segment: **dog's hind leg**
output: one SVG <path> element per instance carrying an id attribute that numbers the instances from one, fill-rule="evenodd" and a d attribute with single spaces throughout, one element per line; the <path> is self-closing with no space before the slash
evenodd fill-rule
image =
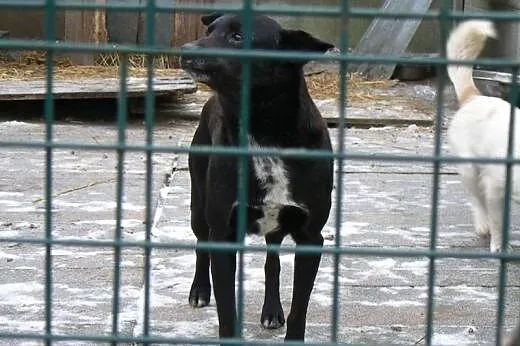
<path id="1" fill-rule="evenodd" d="M 281 328 L 285 323 L 285 319 L 283 309 L 280 300 L 279 286 L 280 262 L 278 253 L 268 252 L 266 257 L 265 268 L 265 291 L 264 302 L 261 315 L 261 323 L 264 328 L 269 329 L 274 329 Z M 267 244 L 280 245 L 285 235 L 280 232 L 275 232 L 266 235 L 265 239 Z"/>
<path id="2" fill-rule="evenodd" d="M 490 228 L 490 252 L 498 252 L 502 249 L 503 233 L 504 201 L 504 192 L 503 186 L 498 186 L 502 184 L 493 179 L 486 179 L 484 182 L 485 186 L 486 200 L 486 208 L 488 212 L 488 217 Z"/>
<path id="3" fill-rule="evenodd" d="M 305 335 L 307 309 L 310 297 L 321 259 L 321 253 L 315 254 L 309 254 L 297 253 L 295 257 L 293 290 L 293 294 L 290 312 L 287 319 L 287 325 L 286 340 L 303 340 Z M 321 228 L 309 228 L 305 233 L 292 233 L 293 237 L 297 245 L 308 245 L 323 246 L 323 238 L 319 232 Z"/>
<path id="4" fill-rule="evenodd" d="M 498 252 L 502 249 L 503 229 L 503 198 L 489 197 L 487 201 L 487 206 L 489 214 L 490 226 L 490 252 Z"/>

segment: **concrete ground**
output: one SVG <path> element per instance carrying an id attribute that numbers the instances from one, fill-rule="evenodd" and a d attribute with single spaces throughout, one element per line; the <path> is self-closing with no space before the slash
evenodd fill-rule
<path id="1" fill-rule="evenodd" d="M 21 242 L 14 238 L 43 238 L 45 230 L 44 181 L 46 164 L 44 151 L 38 148 L 0 148 L 0 227 L 0 333 L 42 333 L 44 329 L 45 247 Z M 431 164 L 349 160 L 335 170 L 344 172 L 342 198 L 338 204 L 336 188 L 333 200 L 341 207 L 341 245 L 382 249 L 427 249 L 430 241 L 431 200 L 433 176 Z M 340 261 L 338 338 L 341 343 L 380 345 L 424 345 L 429 259 L 345 256 Z M 116 172 L 117 158 L 115 151 L 101 150 L 55 149 L 53 159 L 53 237 L 60 240 L 107 240 L 114 238 L 117 182 Z M 52 310 L 53 332 L 62 335 L 109 335 L 112 327 L 114 255 L 111 247 L 64 246 L 56 244 L 53 248 L 53 293 Z M 445 259 L 436 260 L 434 345 L 494 345 L 499 261 L 486 259 Z M 195 257 L 193 250 L 152 250 L 150 334 L 157 337 L 212 338 L 217 335 L 217 318 L 213 299 L 210 307 L 194 310 L 187 303 Z M 192 244 L 196 241 L 189 228 L 189 179 L 186 156 L 156 152 L 153 156 L 153 240 L 163 243 Z M 472 229 L 468 198 L 451 166 L 443 165 L 441 176 L 438 215 L 438 248 L 465 252 L 487 251 L 488 243 L 477 237 Z M 360 129 L 348 129 L 344 138 L 347 150 L 351 152 L 431 155 L 434 145 L 434 129 L 409 126 Z M 137 248 L 126 248 L 122 250 L 119 330 L 122 336 L 139 336 L 143 329 L 143 251 Z M 130 152 L 125 155 L 122 235 L 125 240 L 144 240 L 146 203 L 145 153 Z M 264 331 L 259 323 L 263 294 L 263 254 L 245 254 L 245 301 L 244 334 L 247 339 L 282 340 L 286 329 Z M 306 341 L 330 341 L 333 282 L 333 257 L 324 255 L 309 308 Z M 71 113 L 54 125 L 55 141 L 96 144 L 116 143 L 117 127 L 113 120 L 91 121 L 93 114 L 81 117 Z M 154 143 L 162 145 L 188 144 L 197 123 L 185 119 L 197 112 L 207 94 L 198 94 L 179 109 L 184 117 L 160 118 L 153 131 Z M 45 127 L 41 120 L 13 114 L 0 120 L 1 140 L 20 141 L 39 141 L 44 139 Z M 520 278 L 518 265 L 512 263 L 508 268 L 505 326 L 507 330 L 514 326 L 520 307 Z M 284 309 L 288 314 L 292 285 L 292 254 L 282 254 L 281 292 Z M 142 120 L 132 119 L 126 133 L 129 144 L 142 144 L 146 137 Z M 323 232 L 327 248 L 335 245 L 335 206 Z M 0 339 L 1 345 L 42 345 L 41 341 L 17 339 L 13 337 Z M 85 341 L 62 341 L 57 345 L 92 345 L 97 343 Z M 513 249 L 520 247 L 520 236 L 512 232 Z M 331 136 L 338 144 L 338 129 L 330 129 Z M 247 243 L 262 244 L 261 238 L 248 238 Z M 446 108 L 447 115 L 453 113 L 453 98 Z M 169 184 L 163 183 L 176 165 Z M 513 221 L 518 218 L 518 210 L 513 209 Z M 417 88 L 399 85 L 412 92 Z"/>

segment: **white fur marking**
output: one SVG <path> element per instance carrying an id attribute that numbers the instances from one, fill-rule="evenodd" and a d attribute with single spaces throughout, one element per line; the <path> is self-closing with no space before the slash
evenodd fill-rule
<path id="1" fill-rule="evenodd" d="M 290 205 L 297 205 L 291 198 L 291 194 L 289 190 L 289 181 L 285 167 L 283 162 L 280 158 L 263 156 L 252 156 L 254 172 L 261 188 L 267 190 L 263 201 L 262 210 L 264 214 L 263 218 L 257 220 L 260 229 L 260 233 L 264 235 L 278 230 L 279 226 L 278 221 L 280 210 L 283 206 Z M 249 145 L 253 148 L 261 148 L 251 136 L 249 138 Z"/>

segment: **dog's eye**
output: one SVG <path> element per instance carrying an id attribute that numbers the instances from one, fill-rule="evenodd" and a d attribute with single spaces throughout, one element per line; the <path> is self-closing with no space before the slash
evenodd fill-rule
<path id="1" fill-rule="evenodd" d="M 233 41 L 238 42 L 242 42 L 243 38 L 241 33 L 236 32 L 232 34 L 231 33 L 230 39 Z"/>

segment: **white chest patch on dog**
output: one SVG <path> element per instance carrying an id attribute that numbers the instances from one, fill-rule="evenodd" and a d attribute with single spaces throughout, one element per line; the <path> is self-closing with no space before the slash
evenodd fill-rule
<path id="1" fill-rule="evenodd" d="M 291 194 L 289 190 L 289 182 L 288 175 L 283 162 L 280 158 L 276 158 L 264 156 L 253 156 L 252 159 L 254 172 L 261 188 L 266 191 L 262 205 L 263 217 L 257 220 L 260 230 L 260 234 L 264 235 L 278 230 L 279 226 L 278 221 L 280 210 L 283 206 L 292 205 L 298 205 L 291 198 Z M 250 135 L 249 140 L 249 144 L 251 148 L 261 148 Z"/>

